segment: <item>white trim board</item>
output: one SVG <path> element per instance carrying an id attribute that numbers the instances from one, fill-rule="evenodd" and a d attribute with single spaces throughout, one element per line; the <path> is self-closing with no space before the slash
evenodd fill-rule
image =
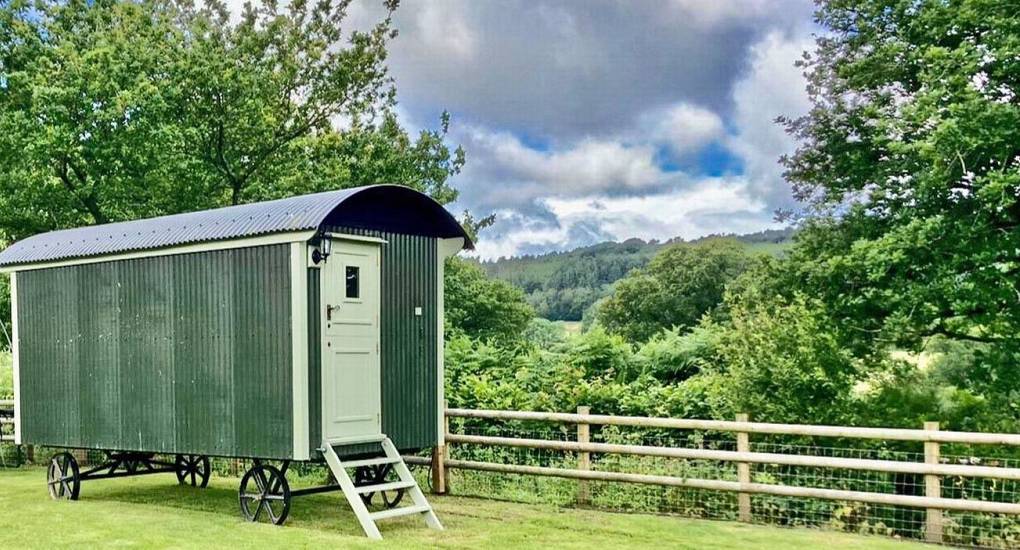
<path id="1" fill-rule="evenodd" d="M 445 301 L 444 290 L 445 260 L 457 254 L 464 248 L 465 238 L 450 238 L 448 239 L 437 239 L 437 332 L 437 392 L 438 412 L 437 445 L 445 445 L 445 361 L 445 351 L 444 347 L 445 339 L 444 329 L 445 323 Z"/>
<path id="2" fill-rule="evenodd" d="M 329 238 L 340 240 L 357 241 L 370 243 L 387 244 L 387 240 L 381 238 L 369 236 L 329 232 L 325 234 Z"/>
<path id="3" fill-rule="evenodd" d="M 17 273 L 10 273 L 11 308 L 12 322 L 11 338 L 13 369 L 14 403 L 14 432 L 16 445 L 21 445 L 22 441 L 21 426 L 21 410 L 20 367 L 19 342 L 17 286 Z"/>
<path id="4" fill-rule="evenodd" d="M 308 242 L 315 234 L 316 230 L 308 230 L 242 238 L 191 244 L 150 250 L 87 257 L 28 264 L 0 267 L 0 273 L 10 273 L 75 265 L 81 265 L 151 257 L 174 255 L 252 247 L 276 244 L 297 243 Z"/>
<path id="5" fill-rule="evenodd" d="M 293 459 L 298 460 L 310 460 L 309 423 L 309 394 L 308 390 L 309 376 L 308 358 L 309 354 L 308 339 L 308 276 L 306 264 L 307 246 L 304 242 L 292 242 L 290 250 L 291 306 L 292 340 L 291 344 L 292 356 L 292 369 Z"/>

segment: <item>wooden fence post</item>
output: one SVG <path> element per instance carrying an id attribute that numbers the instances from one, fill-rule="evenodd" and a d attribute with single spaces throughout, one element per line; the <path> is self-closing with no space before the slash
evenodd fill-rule
<path id="1" fill-rule="evenodd" d="M 926 526 L 925 537 L 927 542 L 939 544 L 943 543 L 943 518 L 941 509 L 927 508 L 926 513 Z M 925 475 L 925 496 L 929 498 L 941 498 L 941 478 L 937 475 Z M 926 441 L 924 445 L 925 455 L 925 464 L 940 464 L 940 442 Z M 939 431 L 939 422 L 925 422 L 923 428 L 927 431 Z"/>
<path id="2" fill-rule="evenodd" d="M 446 434 L 450 434 L 449 425 L 449 418 L 446 414 L 447 402 L 444 400 L 443 413 L 443 444 L 439 445 L 433 449 L 432 462 L 432 482 L 433 492 L 437 494 L 446 494 L 448 491 L 448 485 L 446 461 L 449 457 L 449 444 L 446 440 Z"/>
<path id="3" fill-rule="evenodd" d="M 578 480 L 577 497 L 577 504 L 583 506 L 590 504 L 590 488 L 588 480 Z M 590 424 L 578 422 L 577 427 L 577 442 L 583 444 L 588 444 L 590 441 Z M 578 452 L 578 469 L 585 471 L 590 470 L 590 452 Z M 586 415 L 590 414 L 590 407 L 586 406 L 577 406 L 577 415 Z"/>
<path id="4" fill-rule="evenodd" d="M 749 493 L 740 492 L 738 495 L 738 521 L 751 523 L 752 519 L 751 498 Z M 738 462 L 737 466 L 738 482 L 742 484 L 749 484 L 751 481 L 750 468 L 750 464 L 745 462 Z M 736 432 L 737 452 L 750 452 L 749 435 L 747 432 Z M 736 415 L 736 422 L 749 422 L 749 415 L 741 413 Z"/>

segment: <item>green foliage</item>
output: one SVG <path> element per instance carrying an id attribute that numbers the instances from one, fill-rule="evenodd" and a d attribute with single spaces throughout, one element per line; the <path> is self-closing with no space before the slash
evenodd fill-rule
<path id="1" fill-rule="evenodd" d="M 445 267 L 444 289 L 445 295 L 445 316 L 448 334 L 452 337 L 463 335 L 484 340 L 493 340 L 505 344 L 518 341 L 534 315 L 534 311 L 527 303 L 521 290 L 505 282 L 488 278 L 477 265 L 455 257 L 447 260 Z"/>
<path id="2" fill-rule="evenodd" d="M 871 374 L 858 406 L 861 424 L 915 427 L 928 420 L 937 419 L 944 429 L 967 431 L 994 431 L 1012 433 L 1020 430 L 1020 380 L 1014 366 L 1020 357 L 1003 358 L 987 357 L 994 350 L 990 345 L 958 341 L 941 337 L 930 340 L 921 354 L 898 354 L 892 368 Z"/>
<path id="3" fill-rule="evenodd" d="M 539 349 L 549 349 L 557 345 L 564 343 L 567 337 L 567 330 L 564 321 L 553 321 L 535 316 L 529 323 L 523 335 L 523 340 Z"/>
<path id="4" fill-rule="evenodd" d="M 721 333 L 715 325 L 702 324 L 685 333 L 678 328 L 663 330 L 638 349 L 637 358 L 645 367 L 644 372 L 666 382 L 682 382 L 700 373 L 714 361 Z"/>
<path id="5" fill-rule="evenodd" d="M 594 378 L 598 377 L 625 381 L 633 378 L 633 352 L 630 345 L 622 337 L 605 332 L 602 328 L 597 327 L 580 338 L 574 340 L 567 356 L 566 365 L 576 370 L 581 378 Z"/>
<path id="6" fill-rule="evenodd" d="M 664 349 L 669 336 L 635 348 L 621 338 L 597 329 L 570 337 L 545 349 L 523 346 L 509 348 L 471 340 L 465 336 L 448 341 L 446 359 L 446 395 L 452 407 L 520 410 L 570 411 L 581 405 L 590 406 L 599 413 L 698 418 L 711 417 L 709 389 L 700 377 L 674 383 L 679 356 Z M 660 372 L 674 378 L 664 382 L 655 376 Z M 683 359 L 691 360 L 693 352 Z M 675 340 L 683 338 L 673 333 Z M 688 345 L 687 350 L 698 346 Z"/>
<path id="7" fill-rule="evenodd" d="M 9 352 L 0 352 L 0 399 L 13 399 L 14 395 L 13 380 L 13 366 L 12 357 Z"/>
<path id="8" fill-rule="evenodd" d="M 717 364 L 712 373 L 716 383 L 716 394 L 733 413 L 744 412 L 761 421 L 801 423 L 838 423 L 845 418 L 850 392 L 860 373 L 851 354 L 841 346 L 830 328 L 833 323 L 818 303 L 800 295 L 790 301 L 752 304 L 738 303 L 729 304 L 729 322 L 721 331 L 717 348 Z"/>
<path id="9" fill-rule="evenodd" d="M 839 313 L 843 335 L 857 350 L 895 345 L 916 349 L 930 336 L 991 343 L 1003 349 L 1020 350 L 1020 200 L 1020 157 L 1015 146 L 1020 140 L 1020 105 L 1018 101 L 1020 16 L 1010 3 L 979 0 L 952 2 L 867 0 L 861 2 L 821 1 L 818 20 L 828 28 L 807 64 L 813 108 L 805 118 L 785 122 L 803 146 L 785 162 L 797 196 L 806 202 L 808 219 L 791 256 L 804 291 L 823 300 L 831 311 Z"/>
<path id="10" fill-rule="evenodd" d="M 539 255 L 528 255 L 485 262 L 481 264 L 489 275 L 510 282 L 524 290 L 539 316 L 554 320 L 580 321 L 595 302 L 609 295 L 613 284 L 635 269 L 643 267 L 659 252 L 666 247 L 683 241 L 676 239 L 661 243 L 654 241 L 646 242 L 639 239 L 629 239 L 621 243 L 607 242 L 566 252 L 555 252 Z M 746 235 L 728 236 L 741 242 L 750 254 L 779 256 L 789 247 L 792 230 L 769 230 Z M 698 243 L 720 239 L 724 236 L 708 236 L 691 242 Z"/>
<path id="11" fill-rule="evenodd" d="M 712 240 L 697 244 L 681 244 L 664 249 L 644 268 L 636 271 L 617 283 L 614 294 L 602 303 L 597 313 L 598 321 L 609 330 L 637 341 L 646 340 L 662 329 L 694 326 L 698 320 L 721 302 L 726 284 L 745 270 L 750 260 L 740 244 L 732 240 Z"/>
<path id="12" fill-rule="evenodd" d="M 231 19 L 225 5 L 215 1 L 199 6 L 187 1 L 153 0 L 41 1 L 13 0 L 0 5 L 0 242 L 11 242 L 42 231 L 196 210 L 366 184 L 402 182 L 446 204 L 458 196 L 447 180 L 464 166 L 464 152 L 446 145 L 449 115 L 443 114 L 438 130 L 424 130 L 414 138 L 399 125 L 394 114 L 395 90 L 385 65 L 387 44 L 395 34 L 390 18 L 396 2 L 385 2 L 387 15 L 365 31 L 346 31 L 348 2 L 260 2 L 245 6 L 239 18 Z M 7 318 L 8 307 L 0 302 L 0 318 Z"/>

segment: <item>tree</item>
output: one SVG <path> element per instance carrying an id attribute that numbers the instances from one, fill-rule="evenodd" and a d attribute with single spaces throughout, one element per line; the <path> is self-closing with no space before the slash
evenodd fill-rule
<path id="1" fill-rule="evenodd" d="M 474 339 L 491 340 L 500 344 L 508 344 L 520 341 L 535 312 L 526 301 L 522 291 L 506 282 L 488 278 L 482 269 L 475 264 L 456 258 L 450 258 L 445 265 L 444 294 L 447 331 L 451 338 L 460 335 L 466 335 Z"/>
<path id="2" fill-rule="evenodd" d="M 788 301 L 780 298 L 754 304 L 739 301 L 727 303 L 729 315 L 726 323 L 721 326 L 708 322 L 703 328 L 716 334 L 714 366 L 709 371 L 709 377 L 713 380 L 711 393 L 731 411 L 749 413 L 758 421 L 804 423 L 840 423 L 845 417 L 851 389 L 860 376 L 854 358 L 839 342 L 832 329 L 832 324 L 822 305 L 801 295 L 796 295 Z"/>
<path id="3" fill-rule="evenodd" d="M 389 13 L 371 29 L 344 34 L 347 2 L 295 0 L 282 7 L 274 1 L 246 5 L 237 23 L 231 21 L 224 3 L 214 0 L 199 8 L 187 1 L 149 0 L 42 1 L 11 0 L 0 3 L 0 180 L 0 240 L 15 240 L 46 230 L 188 211 L 368 183 L 406 183 L 447 204 L 457 196 L 446 180 L 463 166 L 463 150 L 451 151 L 444 141 L 449 120 L 444 114 L 440 130 L 423 132 L 413 140 L 392 115 L 396 92 L 385 65 L 387 43 L 395 36 L 390 17 L 397 2 L 386 2 Z"/>
<path id="4" fill-rule="evenodd" d="M 844 339 L 859 351 L 894 346 L 918 347 L 930 336 L 993 344 L 1001 349 L 1020 349 L 1020 112 L 1019 14 L 1011 3 L 985 0 L 934 2 L 907 0 L 821 1 L 817 20 L 829 30 L 818 39 L 817 51 L 805 60 L 813 109 L 803 118 L 783 121 L 802 146 L 784 162 L 796 196 L 804 202 L 804 226 L 792 256 L 803 291 L 822 300 L 836 317 Z"/>
<path id="5" fill-rule="evenodd" d="M 291 1 L 283 7 L 273 0 L 245 7 L 238 22 L 231 22 L 223 2 L 211 0 L 199 8 L 187 0 L 81 0 L 59 1 L 0 0 L 0 244 L 49 230 L 177 213 L 366 184 L 399 183 L 414 187 L 446 205 L 458 196 L 447 180 L 464 165 L 464 152 L 445 143 L 450 117 L 444 113 L 438 130 L 424 130 L 414 138 L 399 125 L 393 111 L 396 95 L 385 65 L 387 43 L 395 36 L 390 17 L 397 2 L 386 1 L 387 15 L 371 29 L 344 34 L 347 1 Z M 6 299 L 0 299 L 0 319 L 8 319 Z"/>
<path id="6" fill-rule="evenodd" d="M 645 268 L 636 270 L 616 284 L 614 294 L 599 304 L 596 319 L 609 330 L 633 340 L 644 341 L 661 330 L 676 327 L 691 327 L 722 300 L 725 284 L 745 270 L 750 260 L 739 243 L 728 239 L 715 239 L 696 244 L 680 244 L 664 249 Z"/>

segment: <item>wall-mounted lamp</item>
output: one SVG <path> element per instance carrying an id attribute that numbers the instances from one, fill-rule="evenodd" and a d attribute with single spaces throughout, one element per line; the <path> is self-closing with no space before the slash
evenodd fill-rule
<path id="1" fill-rule="evenodd" d="M 320 240 L 317 248 L 312 253 L 312 262 L 317 265 L 320 263 L 326 262 L 331 253 L 332 240 L 325 236 L 324 235 Z"/>

